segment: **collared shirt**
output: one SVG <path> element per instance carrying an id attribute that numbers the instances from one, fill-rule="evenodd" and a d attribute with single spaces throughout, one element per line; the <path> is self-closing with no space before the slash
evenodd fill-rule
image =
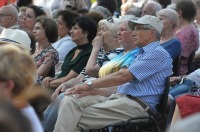
<path id="1" fill-rule="evenodd" d="M 165 87 L 165 83 L 166 77 L 170 76 L 172 73 L 172 60 L 170 56 L 165 49 L 164 49 L 160 46 L 158 42 L 154 42 L 149 44 L 142 48 L 141 48 L 140 52 L 136 58 L 128 69 L 133 75 L 136 78 L 126 83 L 119 86 L 117 92 L 118 93 L 124 94 L 131 95 L 140 99 L 144 102 L 149 105 L 152 110 L 156 111 L 155 106 L 159 103 L 160 97 L 161 93 L 162 94 Z"/>

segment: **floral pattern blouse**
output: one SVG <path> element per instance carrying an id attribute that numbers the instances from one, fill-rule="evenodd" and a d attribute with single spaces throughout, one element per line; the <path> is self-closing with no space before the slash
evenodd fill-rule
<path id="1" fill-rule="evenodd" d="M 59 56 L 57 50 L 52 47 L 54 46 L 50 46 L 47 48 L 43 49 L 40 53 L 35 56 L 34 55 L 34 59 L 36 63 L 36 69 L 37 69 L 43 64 L 45 64 L 52 59 L 53 59 L 53 66 L 57 64 L 59 60 Z"/>

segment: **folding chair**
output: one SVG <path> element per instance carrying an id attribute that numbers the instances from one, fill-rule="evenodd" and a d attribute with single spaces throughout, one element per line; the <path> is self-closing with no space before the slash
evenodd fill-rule
<path id="1" fill-rule="evenodd" d="M 180 72 L 180 65 L 181 59 L 181 55 L 180 55 L 176 57 L 172 64 L 173 66 L 173 72 L 172 76 L 179 76 Z"/>
<path id="2" fill-rule="evenodd" d="M 195 55 L 195 51 L 191 53 L 188 60 L 188 73 L 187 74 L 191 73 L 192 71 L 192 65 L 193 59 Z"/>
<path id="3" fill-rule="evenodd" d="M 157 114 L 153 116 L 148 116 L 136 117 L 130 118 L 126 121 L 125 122 L 123 121 L 113 124 L 111 124 L 103 128 L 94 131 L 103 132 L 139 132 L 146 131 L 155 132 L 159 132 L 160 127 L 164 130 L 166 126 L 165 127 L 166 119 L 166 114 L 168 97 L 169 89 L 170 85 L 169 78 L 168 76 L 166 79 L 166 82 L 164 92 L 161 97 L 160 102 L 156 107 L 158 114 Z M 88 130 L 91 132 L 94 130 Z"/>

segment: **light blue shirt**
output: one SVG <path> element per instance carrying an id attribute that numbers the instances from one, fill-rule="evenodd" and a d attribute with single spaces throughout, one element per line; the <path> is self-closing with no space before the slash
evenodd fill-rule
<path id="1" fill-rule="evenodd" d="M 172 60 L 170 56 L 165 49 L 164 49 L 160 46 L 159 42 L 153 42 L 140 49 L 140 52 L 137 57 L 133 62 L 128 69 L 133 75 L 136 79 L 130 81 L 126 83 L 119 86 L 117 92 L 122 94 L 131 95 L 140 99 L 144 102 L 149 105 L 152 110 L 156 111 L 155 106 L 159 103 L 160 97 L 161 93 L 162 94 L 165 87 L 165 83 L 166 77 L 170 76 L 172 73 Z"/>
<path id="2" fill-rule="evenodd" d="M 69 51 L 75 47 L 76 47 L 76 43 L 72 41 L 70 35 L 69 37 L 68 35 L 60 39 L 54 43 L 53 44 L 52 46 L 58 51 L 59 55 L 59 61 L 64 61 L 65 56 L 69 53 Z"/>

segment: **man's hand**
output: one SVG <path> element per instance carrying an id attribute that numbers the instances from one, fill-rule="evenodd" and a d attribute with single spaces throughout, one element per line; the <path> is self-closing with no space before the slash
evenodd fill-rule
<path id="1" fill-rule="evenodd" d="M 87 84 L 83 83 L 84 84 L 77 84 L 69 90 L 64 93 L 67 95 L 80 94 L 84 91 L 88 91 L 89 90 Z"/>
<path id="2" fill-rule="evenodd" d="M 84 97 L 89 95 L 93 95 L 91 94 L 96 90 L 94 89 L 95 90 L 83 91 L 79 92 L 79 94 L 76 94 L 76 97 L 79 98 Z M 66 95 L 70 95 L 67 93 L 70 93 L 68 92 L 74 88 L 68 88 L 70 89 L 66 89 L 65 94 Z"/>

